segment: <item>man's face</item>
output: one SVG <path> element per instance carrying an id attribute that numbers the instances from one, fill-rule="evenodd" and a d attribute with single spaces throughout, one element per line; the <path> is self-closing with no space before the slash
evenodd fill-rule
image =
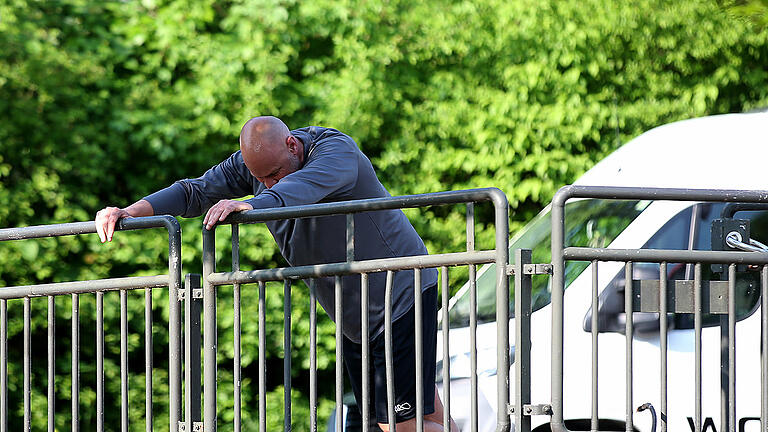
<path id="1" fill-rule="evenodd" d="M 298 170 L 301 162 L 297 140 L 294 136 L 288 136 L 285 143 L 264 143 L 259 150 L 254 151 L 252 146 L 241 146 L 242 154 L 246 165 L 253 176 L 268 188 L 272 187 L 282 178 Z"/>

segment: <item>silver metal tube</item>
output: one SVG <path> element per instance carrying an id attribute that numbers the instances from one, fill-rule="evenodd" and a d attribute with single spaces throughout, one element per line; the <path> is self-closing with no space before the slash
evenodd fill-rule
<path id="1" fill-rule="evenodd" d="M 2 339 L 2 345 L 0 345 L 0 357 L 2 358 L 0 364 L 0 393 L 1 400 L 0 401 L 0 429 L 4 432 L 8 432 L 8 370 L 7 366 L 8 360 L 8 334 L 7 327 L 8 323 L 7 310 L 7 301 L 3 298 L 0 302 L 0 336 Z"/>
<path id="2" fill-rule="evenodd" d="M 423 355 L 423 345 L 424 341 L 423 328 L 423 308 L 421 284 L 421 269 L 414 269 L 414 294 L 415 348 L 416 404 L 416 430 L 420 432 L 424 430 L 424 375 L 423 366 L 424 362 Z"/>
<path id="3" fill-rule="evenodd" d="M 568 247 L 563 252 L 564 258 L 569 260 L 584 261 L 590 261 L 594 260 L 607 261 L 662 262 L 698 263 L 713 264 L 728 262 L 739 264 L 768 264 L 768 253 L 758 252 L 720 251 L 688 250 L 637 249 L 614 249 L 598 248 Z"/>
<path id="4" fill-rule="evenodd" d="M 96 408 L 97 431 L 104 432 L 104 334 L 103 301 L 104 292 L 96 292 L 96 337 L 97 341 L 96 346 L 96 358 L 97 362 L 96 373 L 96 385 L 97 387 Z M 122 349 L 122 340 L 121 347 Z"/>
<path id="5" fill-rule="evenodd" d="M 766 352 L 768 349 L 768 265 L 762 266 L 761 279 L 761 343 L 761 384 L 761 430 L 765 431 L 768 426 L 768 355 Z"/>
<path id="6" fill-rule="evenodd" d="M 310 432 L 317 432 L 317 343 L 317 319 L 315 283 L 314 279 L 309 280 L 310 303 L 309 307 L 310 315 L 309 319 L 310 321 L 310 391 L 309 397 L 310 401 Z"/>
<path id="7" fill-rule="evenodd" d="M 124 290 L 120 290 L 120 330 L 121 334 L 120 339 L 120 364 L 121 386 L 121 432 L 127 432 L 129 427 L 129 409 L 128 355 L 128 326 L 127 303 L 127 292 Z"/>
<path id="8" fill-rule="evenodd" d="M 56 345 L 55 332 L 55 297 L 49 295 L 48 300 L 48 367 L 47 373 L 48 377 L 47 396 L 47 403 L 48 413 L 47 418 L 48 432 L 54 432 L 55 428 L 55 349 Z"/>
<path id="9" fill-rule="evenodd" d="M 524 412 L 525 406 L 531 404 L 531 372 L 530 367 L 531 345 L 531 302 L 532 282 L 531 275 L 525 274 L 524 269 L 525 265 L 530 264 L 532 259 L 532 252 L 528 249 L 515 249 L 514 254 L 514 268 L 515 272 L 514 281 L 515 333 L 515 423 L 515 432 L 531 432 L 531 417 Z"/>
<path id="10" fill-rule="evenodd" d="M 443 386 L 443 403 L 444 407 L 443 418 L 444 431 L 450 430 L 450 410 L 451 404 L 450 400 L 451 396 L 450 385 L 450 359 L 449 336 L 450 325 L 449 318 L 449 303 L 450 291 L 448 267 L 444 266 L 440 269 L 441 278 L 442 304 L 443 358 L 443 368 L 442 372 Z"/>
<path id="11" fill-rule="evenodd" d="M 31 324 L 31 315 L 30 301 L 29 297 L 25 297 L 23 304 L 23 355 L 24 359 L 23 372 L 23 389 L 24 419 L 24 431 L 29 432 L 31 429 L 31 403 L 30 399 L 31 385 Z"/>
<path id="12" fill-rule="evenodd" d="M 736 307 L 735 303 L 736 295 L 736 264 L 729 264 L 728 303 L 728 327 L 729 331 L 728 350 L 729 365 L 728 370 L 728 387 L 729 391 L 728 406 L 729 429 L 734 432 L 737 424 L 736 413 L 736 345 L 736 334 L 735 330 L 736 322 Z"/>
<path id="13" fill-rule="evenodd" d="M 265 293 L 265 282 L 259 282 L 259 307 L 258 311 L 259 317 L 259 361 L 259 419 L 260 431 L 266 431 L 266 316 Z"/>
<path id="14" fill-rule="evenodd" d="M 343 354 L 342 350 L 343 336 L 342 330 L 343 326 L 343 310 L 342 285 L 340 276 L 335 276 L 335 311 L 336 327 L 335 331 L 336 345 L 335 382 L 336 419 L 336 432 L 343 432 L 343 365 Z"/>
<path id="15" fill-rule="evenodd" d="M 354 220 L 354 214 L 346 214 L 346 258 L 347 262 L 351 262 L 355 260 L 354 253 L 355 246 L 354 243 L 354 231 L 355 227 Z"/>
<path id="16" fill-rule="evenodd" d="M 565 278 L 564 280 L 565 260 L 564 254 L 565 240 L 564 226 L 565 220 L 565 203 L 572 189 L 561 188 L 553 198 L 551 210 L 551 252 L 553 269 L 551 297 L 552 310 L 551 369 L 551 400 L 553 413 L 550 422 L 553 432 L 568 431 L 564 424 L 563 411 L 563 324 L 564 306 L 563 301 Z M 590 261 L 599 258 L 593 257 Z"/>
<path id="17" fill-rule="evenodd" d="M 478 428 L 478 389 L 477 366 L 477 298 L 476 269 L 474 265 L 468 265 L 469 274 L 470 304 L 470 315 L 469 319 L 470 335 L 470 426 L 471 432 L 477 432 Z M 466 208 L 466 246 L 467 252 L 471 252 L 475 250 L 474 203 L 467 203 Z"/>
<path id="18" fill-rule="evenodd" d="M 701 344 L 702 322 L 702 272 L 701 263 L 695 263 L 694 272 L 694 315 L 695 361 L 695 417 L 694 422 L 695 428 L 695 432 L 701 432 L 702 420 L 702 387 L 701 383 L 702 377 L 702 348 Z"/>
<path id="19" fill-rule="evenodd" d="M 71 430 L 75 432 L 79 431 L 79 368 L 79 294 L 72 294 L 72 319 L 71 317 L 72 341 L 71 372 L 72 374 L 71 397 Z"/>
<path id="20" fill-rule="evenodd" d="M 143 276 L 107 279 L 83 281 L 44 284 L 10 287 L 4 287 L 0 292 L 0 299 L 14 299 L 28 297 L 39 297 L 55 295 L 89 293 L 103 291 L 114 291 L 124 289 L 136 289 L 154 287 L 161 287 L 168 286 L 169 280 L 168 275 L 159 275 L 157 276 Z"/>
<path id="21" fill-rule="evenodd" d="M 291 429 L 291 341 L 291 280 L 284 280 L 284 332 L 283 330 L 284 337 L 283 345 L 284 359 L 283 373 L 284 391 L 284 431 L 289 432 Z"/>
<path id="22" fill-rule="evenodd" d="M 203 272 L 204 286 L 203 290 L 204 326 L 203 334 L 204 348 L 204 394 L 203 427 L 206 432 L 215 432 L 217 427 L 217 342 L 216 287 L 209 282 L 209 275 L 215 271 L 215 231 L 203 229 Z"/>
<path id="23" fill-rule="evenodd" d="M 456 266 L 460 265 L 481 264 L 495 262 L 499 251 L 490 250 L 488 251 L 481 251 L 402 257 L 338 263 L 313 265 L 261 270 L 214 273 L 210 275 L 210 283 L 214 285 L 224 285 L 236 283 L 253 283 L 261 281 L 273 281 L 289 279 L 301 279 L 343 275 L 357 273 L 371 273 L 390 270 L 410 270 L 416 268 L 433 268 L 447 265 Z M 506 266 L 499 271 L 506 271 Z M 508 257 L 508 251 L 504 255 Z"/>
<path id="24" fill-rule="evenodd" d="M 666 432 L 668 415 L 667 406 L 667 392 L 668 388 L 667 369 L 667 349 L 668 337 L 667 304 L 668 294 L 667 263 L 663 261 L 660 265 L 660 294 L 659 298 L 660 302 L 659 314 L 660 324 L 660 366 L 661 380 L 660 393 L 661 407 L 660 418 L 661 432 Z"/>
<path id="25" fill-rule="evenodd" d="M 369 287 L 368 274 L 364 273 L 360 275 L 361 277 L 361 320 L 362 366 L 361 374 L 362 378 L 362 432 L 368 432 L 370 420 L 370 406 L 369 396 L 370 392 L 369 377 L 369 326 L 368 319 Z"/>
<path id="26" fill-rule="evenodd" d="M 183 377 L 182 375 L 181 354 L 183 350 L 181 336 L 182 325 L 181 320 L 181 306 L 178 298 L 179 292 L 183 287 L 181 256 L 181 229 L 177 219 L 166 215 L 163 220 L 158 222 L 164 222 L 169 234 L 169 259 L 168 266 L 169 310 L 168 335 L 169 339 L 168 346 L 169 356 L 168 375 L 169 421 L 170 431 L 175 431 L 182 420 L 182 396 L 181 389 Z M 126 218 L 119 221 L 137 221 L 144 218 Z M 215 429 L 206 429 L 206 432 L 215 432 Z M 205 234 L 203 244 L 205 250 Z"/>
<path id="27" fill-rule="evenodd" d="M 241 322 L 241 299 L 240 284 L 234 284 L 233 289 L 233 296 L 234 318 L 233 328 L 234 338 L 233 392 L 234 402 L 234 432 L 240 432 L 242 426 L 241 421 Z M 232 270 L 237 272 L 240 268 L 239 239 L 239 225 L 234 223 L 231 227 L 232 235 Z"/>
<path id="28" fill-rule="evenodd" d="M 392 294 L 394 272 L 388 271 L 387 273 L 385 287 L 385 319 L 384 323 L 385 327 L 385 371 L 387 390 L 387 401 L 389 432 L 396 432 L 396 420 L 394 407 L 395 403 L 394 386 L 394 372 L 392 322 Z"/>
<path id="29" fill-rule="evenodd" d="M 492 201 L 494 206 L 495 239 L 496 289 L 497 354 L 497 406 L 501 408 L 509 406 L 509 367 L 510 363 L 509 334 L 509 280 L 507 274 L 507 269 L 509 262 L 509 237 L 508 202 L 506 196 L 498 189 L 488 190 L 489 197 Z M 505 409 L 497 409 L 497 432 L 508 432 L 511 428 L 510 418 Z"/>
<path id="30" fill-rule="evenodd" d="M 633 404 L 633 334 L 633 266 L 632 262 L 627 262 L 625 266 L 625 313 L 626 317 L 625 322 L 626 360 L 626 371 L 625 375 L 626 383 L 626 432 L 634 432 L 633 419 Z"/>
<path id="31" fill-rule="evenodd" d="M 592 355 L 592 392 L 591 415 L 591 431 L 595 432 L 599 430 L 598 387 L 598 367 L 599 359 L 598 341 L 599 329 L 598 325 L 599 307 L 598 269 L 598 261 L 592 261 L 592 310 L 591 321 Z"/>
<path id="32" fill-rule="evenodd" d="M 152 309 L 152 289 L 148 287 L 145 291 L 145 309 L 144 313 L 145 319 L 145 408 L 145 432 L 153 432 L 152 382 L 153 374 L 153 334 L 152 330 L 153 324 Z"/>

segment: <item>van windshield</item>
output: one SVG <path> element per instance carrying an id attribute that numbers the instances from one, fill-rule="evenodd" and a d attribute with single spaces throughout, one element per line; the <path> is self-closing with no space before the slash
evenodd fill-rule
<path id="1" fill-rule="evenodd" d="M 587 199 L 566 203 L 565 246 L 578 246 L 598 248 L 607 246 L 649 205 L 651 201 L 625 201 Z M 510 257 L 514 256 L 514 250 L 521 248 L 532 250 L 532 263 L 551 263 L 551 219 L 548 207 L 538 215 L 514 236 L 510 242 Z M 495 283 L 496 273 L 495 264 L 486 264 L 477 273 L 477 323 L 494 322 L 496 313 L 495 295 Z M 458 292 L 450 309 L 450 327 L 455 328 L 469 326 L 470 296 L 468 282 Z M 533 277 L 532 298 L 532 307 L 534 311 L 549 304 L 551 295 L 550 277 Z M 565 270 L 566 288 L 588 266 L 587 262 L 567 261 Z M 510 316 L 514 315 L 514 285 L 510 283 L 511 296 L 510 307 Z"/>

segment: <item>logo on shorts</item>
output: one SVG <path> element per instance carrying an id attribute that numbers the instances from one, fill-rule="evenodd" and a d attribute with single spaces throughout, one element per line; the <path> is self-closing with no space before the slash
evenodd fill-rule
<path id="1" fill-rule="evenodd" d="M 411 409 L 411 405 L 407 402 L 404 403 L 396 405 L 394 409 L 396 413 L 400 413 L 400 412 L 409 410 Z"/>

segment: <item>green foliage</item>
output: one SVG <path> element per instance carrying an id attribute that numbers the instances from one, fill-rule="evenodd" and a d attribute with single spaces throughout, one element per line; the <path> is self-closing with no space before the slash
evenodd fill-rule
<path id="1" fill-rule="evenodd" d="M 254 114 L 276 114 L 293 127 L 315 124 L 335 127 L 352 135 L 377 167 L 379 177 L 394 195 L 486 186 L 499 186 L 510 197 L 513 229 L 532 217 L 562 184 L 569 183 L 621 143 L 654 126 L 684 118 L 751 109 L 768 104 L 768 29 L 729 14 L 714 1 L 483 1 L 323 0 L 302 3 L 292 0 L 145 0 L 132 2 L 69 0 L 4 0 L 0 10 L 0 228 L 88 220 L 104 205 L 125 205 L 182 177 L 196 176 L 237 148 L 239 127 Z M 112 244 L 101 245 L 95 235 L 12 242 L 0 245 L 0 286 L 164 273 L 167 240 L 160 230 L 118 234 Z M 465 249 L 463 206 L 407 211 L 432 253 Z M 244 409 L 251 429 L 256 422 L 257 288 L 242 286 Z M 292 290 L 293 324 L 292 374 L 296 401 L 307 399 L 308 329 L 306 285 L 296 284 Z M 155 290 L 155 424 L 162 430 L 167 422 L 167 290 Z M 143 379 L 143 309 L 140 293 L 133 293 L 129 303 L 130 325 L 132 430 L 142 430 Z M 81 295 L 83 385 L 80 409 L 84 431 L 94 428 L 94 297 Z M 70 298 L 59 298 L 57 302 L 57 429 L 68 430 Z M 231 288 L 219 293 L 221 422 L 229 425 L 233 325 Z M 33 332 L 35 343 L 33 410 L 35 427 L 45 420 L 45 349 L 45 301 L 33 300 Z M 260 268 L 285 265 L 264 227 L 243 228 L 242 268 Z M 105 294 L 105 325 L 108 333 L 105 366 L 110 407 L 115 406 L 119 391 L 117 342 L 118 294 Z M 282 367 L 282 286 L 270 284 L 267 293 L 267 357 L 271 370 Z M 333 324 L 320 312 L 318 333 L 322 410 L 330 405 L 334 357 Z M 184 272 L 200 272 L 201 220 L 182 221 Z M 21 353 L 13 349 L 9 366 L 13 430 L 20 425 Z M 492 247 L 492 211 L 485 205 L 477 207 L 477 248 Z M 9 302 L 9 346 L 21 344 L 21 302 Z M 230 266 L 226 229 L 221 228 L 218 250 L 219 268 Z M 270 404 L 282 403 L 281 373 L 269 377 Z M 296 407 L 293 418 L 297 428 L 307 427 L 306 413 Z M 107 409 L 107 425 L 119 424 L 119 410 Z M 462 272 L 452 271 L 453 289 L 461 285 Z M 733 2 L 755 8 L 765 1 Z"/>

